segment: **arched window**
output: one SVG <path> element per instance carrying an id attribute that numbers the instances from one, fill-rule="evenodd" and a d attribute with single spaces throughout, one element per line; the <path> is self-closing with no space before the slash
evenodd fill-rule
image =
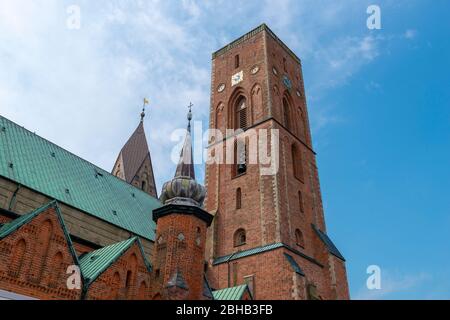
<path id="1" fill-rule="evenodd" d="M 60 280 L 61 274 L 65 273 L 63 261 L 63 255 L 60 251 L 53 257 L 52 262 L 52 266 L 54 266 L 54 270 L 52 272 L 50 276 L 49 286 L 53 287 L 54 288 L 58 286 L 59 283 L 60 285 Z M 66 282 L 62 281 L 61 284 L 65 283 Z"/>
<path id="2" fill-rule="evenodd" d="M 303 248 L 304 248 L 304 240 L 303 233 L 298 229 L 297 228 L 295 232 L 296 244 L 299 246 Z"/>
<path id="3" fill-rule="evenodd" d="M 301 152 L 295 144 L 292 144 L 291 149 L 294 177 L 303 182 L 304 178 Z"/>
<path id="4" fill-rule="evenodd" d="M 242 199 L 241 188 L 237 188 L 236 193 L 236 209 L 241 209 L 242 205 Z"/>
<path id="5" fill-rule="evenodd" d="M 144 282 L 146 281 L 142 281 L 142 282 L 139 288 L 138 297 L 139 300 L 145 300 L 147 297 L 148 292 L 146 283 Z"/>
<path id="6" fill-rule="evenodd" d="M 50 251 L 51 238 L 53 235 L 53 226 L 52 221 L 46 220 L 39 226 L 39 232 L 37 236 L 37 242 L 35 255 L 36 257 L 33 261 L 30 270 L 30 275 L 33 280 L 37 282 L 40 282 L 45 270 L 47 270 L 46 266 L 47 264 L 49 249 Z"/>
<path id="7" fill-rule="evenodd" d="M 141 190 L 146 191 L 146 181 L 142 181 L 141 184 Z"/>
<path id="8" fill-rule="evenodd" d="M 300 191 L 298 191 L 298 197 L 299 205 L 299 209 L 301 213 L 304 213 L 304 208 L 303 199 L 302 192 Z"/>
<path id="9" fill-rule="evenodd" d="M 234 235 L 234 245 L 235 247 L 245 245 L 246 243 L 246 234 L 245 230 L 241 228 L 236 231 Z"/>
<path id="10" fill-rule="evenodd" d="M 234 109 L 235 113 L 235 129 L 241 129 L 245 130 L 247 127 L 247 110 L 248 110 L 247 106 L 247 102 L 245 98 L 246 97 L 241 96 L 237 101 Z"/>
<path id="11" fill-rule="evenodd" d="M 24 257 L 26 250 L 26 243 L 24 239 L 20 239 L 13 247 L 11 264 L 10 262 L 9 267 L 9 274 L 14 277 L 19 277 L 22 271 Z"/>
<path id="12" fill-rule="evenodd" d="M 246 173 L 247 167 L 247 141 L 243 139 L 238 139 L 235 141 L 234 148 L 234 174 L 235 176 L 240 175 Z"/>
<path id="13" fill-rule="evenodd" d="M 113 299 L 119 299 L 120 297 L 120 276 L 118 272 L 115 272 L 112 279 L 111 288 L 111 294 L 110 298 Z"/>
<path id="14" fill-rule="evenodd" d="M 286 58 L 283 58 L 283 68 L 286 73 L 287 71 Z"/>
<path id="15" fill-rule="evenodd" d="M 299 128 L 298 129 L 298 134 L 303 141 L 306 142 L 307 136 L 307 126 L 305 116 L 303 111 L 300 106 L 298 109 L 299 113 L 300 120 L 298 124 Z"/>
<path id="16" fill-rule="evenodd" d="M 239 55 L 235 55 L 235 68 L 239 68 L 240 63 L 240 59 Z"/>
<path id="17" fill-rule="evenodd" d="M 283 124 L 286 128 L 287 130 L 291 130 L 291 126 L 290 107 L 287 99 L 285 98 L 283 98 Z"/>

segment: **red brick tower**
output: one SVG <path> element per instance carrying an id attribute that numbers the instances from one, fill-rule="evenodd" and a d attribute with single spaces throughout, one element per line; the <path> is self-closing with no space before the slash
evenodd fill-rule
<path id="1" fill-rule="evenodd" d="M 224 159 L 237 159 L 233 164 L 209 163 L 206 169 L 206 179 L 207 196 L 204 207 L 214 216 L 213 225 L 209 228 L 206 255 L 210 267 L 208 273 L 212 288 L 218 289 L 248 283 L 255 299 L 345 299 L 349 298 L 344 259 L 326 234 L 319 181 L 314 151 L 312 147 L 300 59 L 264 24 L 213 54 L 210 120 L 210 128 L 221 130 L 223 137 L 211 136 L 208 155 L 218 160 L 218 153 L 222 152 Z M 250 132 L 268 136 L 277 130 L 280 138 L 270 137 L 269 155 L 278 155 L 278 161 L 272 160 L 273 167 L 278 169 L 272 175 L 264 171 L 265 165 L 252 162 L 250 154 L 252 139 L 246 134 Z M 226 129 L 241 129 L 245 132 L 238 135 L 225 132 Z M 243 141 L 243 148 L 235 141 Z M 278 151 L 274 146 L 278 141 Z"/>
<path id="2" fill-rule="evenodd" d="M 206 238 L 206 231 L 214 217 L 201 208 L 205 195 L 205 188 L 196 182 L 192 156 L 190 124 L 175 175 L 174 179 L 164 184 L 160 200 L 165 205 L 153 211 L 153 217 L 157 224 L 155 250 L 154 256 L 155 290 L 157 296 L 163 299 L 182 300 L 186 299 L 193 300 L 211 299 L 212 295 L 205 281 L 205 270 L 204 257 Z M 190 123 L 192 116 L 190 111 L 187 117 Z"/>

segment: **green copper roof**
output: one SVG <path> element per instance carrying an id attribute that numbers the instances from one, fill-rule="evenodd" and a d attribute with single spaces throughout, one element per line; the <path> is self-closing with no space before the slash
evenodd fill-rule
<path id="1" fill-rule="evenodd" d="M 152 210 L 161 206 L 159 201 L 106 171 L 27 130 L 0 115 L 0 175 L 57 200 L 92 215 L 147 239 L 154 240 L 155 234 L 155 224 L 152 218 Z"/>
<path id="2" fill-rule="evenodd" d="M 32 213 L 25 214 L 15 219 L 10 222 L 3 224 L 0 228 L 0 240 L 4 238 L 21 227 L 29 222 L 35 217 L 46 210 L 53 205 L 53 202 L 52 202 L 48 204 L 31 212 Z"/>
<path id="3" fill-rule="evenodd" d="M 319 229 L 313 224 L 312 223 L 312 227 L 315 231 L 321 240 L 325 245 L 330 253 L 342 260 L 345 261 L 345 259 L 338 249 L 337 248 L 332 241 L 328 236 L 328 235 Z"/>
<path id="4" fill-rule="evenodd" d="M 108 267 L 118 259 L 136 242 L 137 242 L 140 248 L 143 259 L 150 272 L 150 266 L 147 261 L 143 252 L 142 247 L 137 237 L 132 237 L 132 238 L 102 248 L 85 254 L 80 257 L 79 260 L 81 272 L 86 283 L 88 285 L 95 281 Z"/>
<path id="5" fill-rule="evenodd" d="M 246 284 L 238 286 L 214 291 L 213 290 L 213 294 L 214 300 L 241 300 L 245 292 L 248 288 L 247 284 Z"/>

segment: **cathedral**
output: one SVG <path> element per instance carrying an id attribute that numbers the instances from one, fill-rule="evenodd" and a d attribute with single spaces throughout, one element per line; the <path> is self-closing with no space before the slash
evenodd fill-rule
<path id="1" fill-rule="evenodd" d="M 211 96 L 209 128 L 215 129 L 208 142 L 208 157 L 217 160 L 222 154 L 234 161 L 207 161 L 204 186 L 196 180 L 193 162 L 191 128 L 192 112 L 188 113 L 186 135 L 173 178 L 164 184 L 158 198 L 155 179 L 159 169 L 153 167 L 144 129 L 144 110 L 136 129 L 120 151 L 111 172 L 106 171 L 22 127 L 0 115 L 0 299 L 84 300 L 290 300 L 349 299 L 345 259 L 333 243 L 326 230 L 315 152 L 312 143 L 300 60 L 266 25 L 262 25 L 213 53 L 212 58 Z M 268 175 L 265 165 L 251 159 L 251 134 L 269 136 L 268 154 L 276 155 L 276 170 Z"/>

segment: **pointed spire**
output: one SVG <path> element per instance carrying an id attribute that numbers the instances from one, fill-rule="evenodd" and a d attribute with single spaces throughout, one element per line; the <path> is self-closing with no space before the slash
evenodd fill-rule
<path id="1" fill-rule="evenodd" d="M 149 101 L 144 97 L 140 122 L 131 136 L 122 148 L 119 154 L 112 170 L 112 174 L 132 185 L 141 189 L 152 196 L 156 197 L 157 193 L 152 164 L 151 157 L 145 133 L 143 120 L 145 116 L 145 108 Z"/>
<path id="2" fill-rule="evenodd" d="M 195 175 L 193 159 L 192 144 L 191 131 L 192 109 L 193 104 L 192 103 L 188 106 L 189 110 L 187 116 L 188 121 L 187 132 L 185 140 L 183 147 L 181 151 L 180 158 L 174 177 L 189 177 L 195 180 Z"/>
<path id="3" fill-rule="evenodd" d="M 192 119 L 192 102 L 188 107 L 189 109 L 187 117 L 188 121 L 187 133 L 185 139 L 183 147 L 181 151 L 179 162 L 173 179 L 167 182 L 163 186 L 160 201 L 164 204 L 186 204 L 201 207 L 205 198 L 206 192 L 205 188 L 195 180 L 195 176 L 194 167 L 192 146 L 191 129 L 190 123 Z"/>
<path id="4" fill-rule="evenodd" d="M 193 105 L 191 101 L 188 107 L 189 111 L 187 115 L 188 123 L 188 132 L 191 132 L 191 128 L 192 112 L 192 107 Z"/>

